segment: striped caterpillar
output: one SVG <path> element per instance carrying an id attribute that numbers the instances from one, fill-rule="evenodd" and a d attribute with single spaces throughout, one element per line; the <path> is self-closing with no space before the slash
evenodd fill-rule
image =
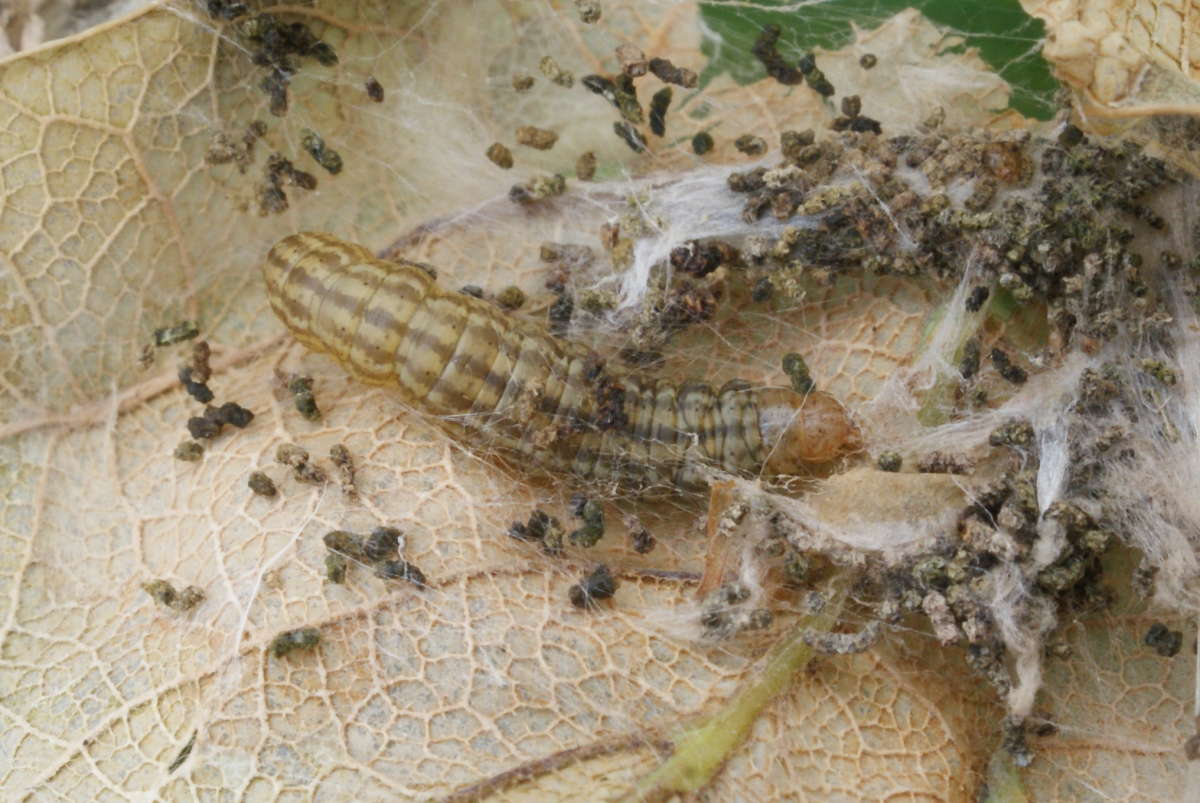
<path id="1" fill-rule="evenodd" d="M 271 249 L 262 267 L 272 309 L 305 347 L 333 355 L 359 381 L 396 388 L 409 404 L 440 417 L 461 435 L 524 457 L 545 470 L 642 489 L 660 485 L 690 490 L 706 485 L 704 465 L 743 475 L 797 474 L 858 446 L 858 432 L 843 406 L 832 396 L 816 391 L 803 396 L 788 389 L 755 387 L 736 379 L 715 390 L 705 382 L 675 383 L 607 366 L 592 350 L 549 334 L 544 328 L 508 315 L 487 301 L 442 289 L 426 269 L 410 262 L 381 260 L 365 248 L 321 233 L 299 233 L 281 240 Z"/>

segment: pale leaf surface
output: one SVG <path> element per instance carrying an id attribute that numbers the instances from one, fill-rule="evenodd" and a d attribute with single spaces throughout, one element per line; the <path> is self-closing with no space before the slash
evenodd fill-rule
<path id="1" fill-rule="evenodd" d="M 337 48 L 337 68 L 305 62 L 292 83 L 287 117 L 270 116 L 257 69 L 196 3 L 160 7 L 0 64 L 0 565 L 0 783 L 9 797 L 89 799 L 306 796 L 366 800 L 437 797 L 524 768 L 532 779 L 504 793 L 512 799 L 597 799 L 624 794 L 657 763 L 657 745 L 749 681 L 776 632 L 719 646 L 694 639 L 692 590 L 703 568 L 702 500 L 629 506 L 652 528 L 660 546 L 647 557 L 631 551 L 617 526 L 594 552 L 552 560 L 503 535 L 539 505 L 564 518 L 572 486 L 542 479 L 453 441 L 388 395 L 353 383 L 327 358 L 303 353 L 269 311 L 256 264 L 277 238 L 302 229 L 327 230 L 380 249 L 400 239 L 406 255 L 435 264 L 447 286 L 521 284 L 545 310 L 537 244 L 547 239 L 595 243 L 596 228 L 621 202 L 620 194 L 581 185 L 541 214 L 525 214 L 505 199 L 509 185 L 539 170 L 570 170 L 576 155 L 593 148 L 606 172 L 684 169 L 693 157 L 669 145 L 639 162 L 612 133 L 609 108 L 549 84 L 536 70 L 547 53 L 579 75 L 614 67 L 611 48 L 625 40 L 699 68 L 694 6 L 607 2 L 599 26 L 580 26 L 570 6 L 481 2 L 409 4 L 330 0 L 290 12 Z M 851 659 L 822 659 L 768 710 L 710 791 L 714 799 L 773 797 L 972 800 L 998 738 L 999 702 L 956 653 L 918 632 Z M 1029 781 L 1060 791 L 1064 773 L 1121 799 L 1177 797 L 1189 671 L 1134 655 L 1143 623 L 1119 619 L 1110 629 L 1129 638 L 1077 650 L 1108 673 L 1072 663 L 1060 674 L 1054 714 L 1104 743 L 1063 732 L 1042 742 L 1057 770 Z M 856 405 L 914 351 L 934 299 L 927 288 L 883 280 L 836 287 L 769 316 L 737 317 L 681 341 L 670 370 L 772 376 L 780 351 L 805 350 L 817 380 Z M 162 349 L 148 368 L 138 361 L 153 329 L 194 318 L 213 347 L 217 401 L 236 400 L 257 414 L 248 429 L 220 435 L 197 464 L 171 456 L 197 406 L 174 379 L 186 346 Z M 702 125 L 777 133 L 819 121 L 817 104 L 770 84 L 742 88 L 718 79 L 693 104 L 710 103 L 706 119 L 675 122 L 688 136 Z M 352 567 L 345 586 L 324 582 L 322 534 L 337 527 L 364 532 L 379 523 L 404 529 L 407 556 L 431 579 L 427 591 L 375 579 L 366 567 Z M 281 443 L 300 443 L 328 468 L 329 446 L 345 443 L 357 463 L 357 495 L 299 483 L 272 459 Z M 878 98 L 896 89 L 887 59 L 933 58 L 940 35 L 911 13 L 866 41 L 880 59 Z M 290 187 L 288 212 L 260 217 L 256 191 L 269 152 L 279 151 L 320 179 L 313 193 Z M 974 76 L 941 100 L 957 124 L 998 105 L 1005 91 L 971 55 L 946 56 Z M 612 608 L 583 614 L 567 604 L 567 588 L 598 560 L 612 564 L 622 583 Z M 518 168 L 502 174 L 482 154 L 526 121 L 561 132 L 552 152 L 519 151 Z M 238 137 L 257 118 L 269 124 L 247 171 L 204 162 L 217 133 Z M 154 577 L 203 588 L 207 600 L 183 615 L 158 607 L 139 587 Z M 298 369 L 313 375 L 324 420 L 314 425 L 298 415 L 280 377 Z M 331 178 L 302 153 L 301 129 L 314 128 L 345 157 L 345 171 Z M 266 648 L 278 632 L 304 625 L 321 629 L 320 648 L 275 659 Z M 1073 697 L 1094 676 L 1099 700 L 1154 684 L 1128 706 L 1106 703 L 1099 715 Z M 826 60 L 833 81 L 859 80 L 856 51 Z M 253 469 L 271 475 L 281 494 L 264 500 L 245 486 Z M 517 95 L 508 83 L 514 70 L 538 75 L 535 91 Z M 372 74 L 387 88 L 384 104 L 370 104 L 362 87 Z M 919 120 L 906 104 L 896 124 Z M 737 161 L 727 146 L 711 158 Z"/>

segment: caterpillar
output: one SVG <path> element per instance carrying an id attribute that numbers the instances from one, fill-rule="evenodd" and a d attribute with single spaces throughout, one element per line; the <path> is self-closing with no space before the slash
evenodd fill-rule
<path id="1" fill-rule="evenodd" d="M 409 405 L 437 416 L 461 437 L 502 449 L 550 472 L 643 489 L 663 485 L 683 490 L 705 487 L 706 466 L 741 475 L 791 475 L 827 462 L 860 446 L 859 432 L 844 407 L 830 394 L 814 391 L 803 395 L 781 387 L 758 387 L 733 379 L 716 390 L 707 382 L 687 381 L 680 384 L 608 365 L 590 348 L 555 336 L 539 325 L 509 315 L 487 301 L 441 288 L 429 270 L 412 262 L 380 260 L 366 248 L 323 233 L 297 233 L 276 243 L 261 265 L 272 309 L 304 347 L 330 354 L 358 381 L 393 388 Z"/>

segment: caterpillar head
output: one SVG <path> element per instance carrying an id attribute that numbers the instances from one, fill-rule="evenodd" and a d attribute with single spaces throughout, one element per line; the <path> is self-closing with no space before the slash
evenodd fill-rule
<path id="1" fill-rule="evenodd" d="M 862 448 L 861 434 L 845 407 L 831 395 L 818 391 L 802 394 L 784 388 L 772 388 L 760 392 L 758 408 L 760 433 L 767 455 L 762 471 L 769 475 L 787 475 L 804 473 L 806 468 L 810 468 Z"/>

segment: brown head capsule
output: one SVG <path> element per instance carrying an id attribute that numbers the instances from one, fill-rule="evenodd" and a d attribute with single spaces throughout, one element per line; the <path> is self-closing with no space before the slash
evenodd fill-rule
<path id="1" fill-rule="evenodd" d="M 806 465 L 823 464 L 859 445 L 860 437 L 844 407 L 828 394 L 755 387 L 736 379 L 715 390 L 708 382 L 673 383 L 606 361 L 585 346 L 562 339 L 544 327 L 513 317 L 488 301 L 441 288 L 427 270 L 414 263 L 381 260 L 366 249 L 325 234 L 300 233 L 276 243 L 262 266 L 272 309 L 306 347 L 330 353 L 359 380 L 396 389 L 409 404 L 433 415 L 456 436 L 519 456 L 546 471 L 615 482 L 628 488 L 693 488 L 706 484 L 704 465 L 745 476 L 801 473 Z"/>
<path id="2" fill-rule="evenodd" d="M 769 452 L 762 469 L 765 474 L 798 474 L 807 465 L 825 463 L 862 446 L 860 433 L 842 404 L 829 394 L 815 390 L 803 395 L 787 389 L 775 388 L 760 391 L 758 401 L 759 426 L 764 444 L 768 444 Z"/>

